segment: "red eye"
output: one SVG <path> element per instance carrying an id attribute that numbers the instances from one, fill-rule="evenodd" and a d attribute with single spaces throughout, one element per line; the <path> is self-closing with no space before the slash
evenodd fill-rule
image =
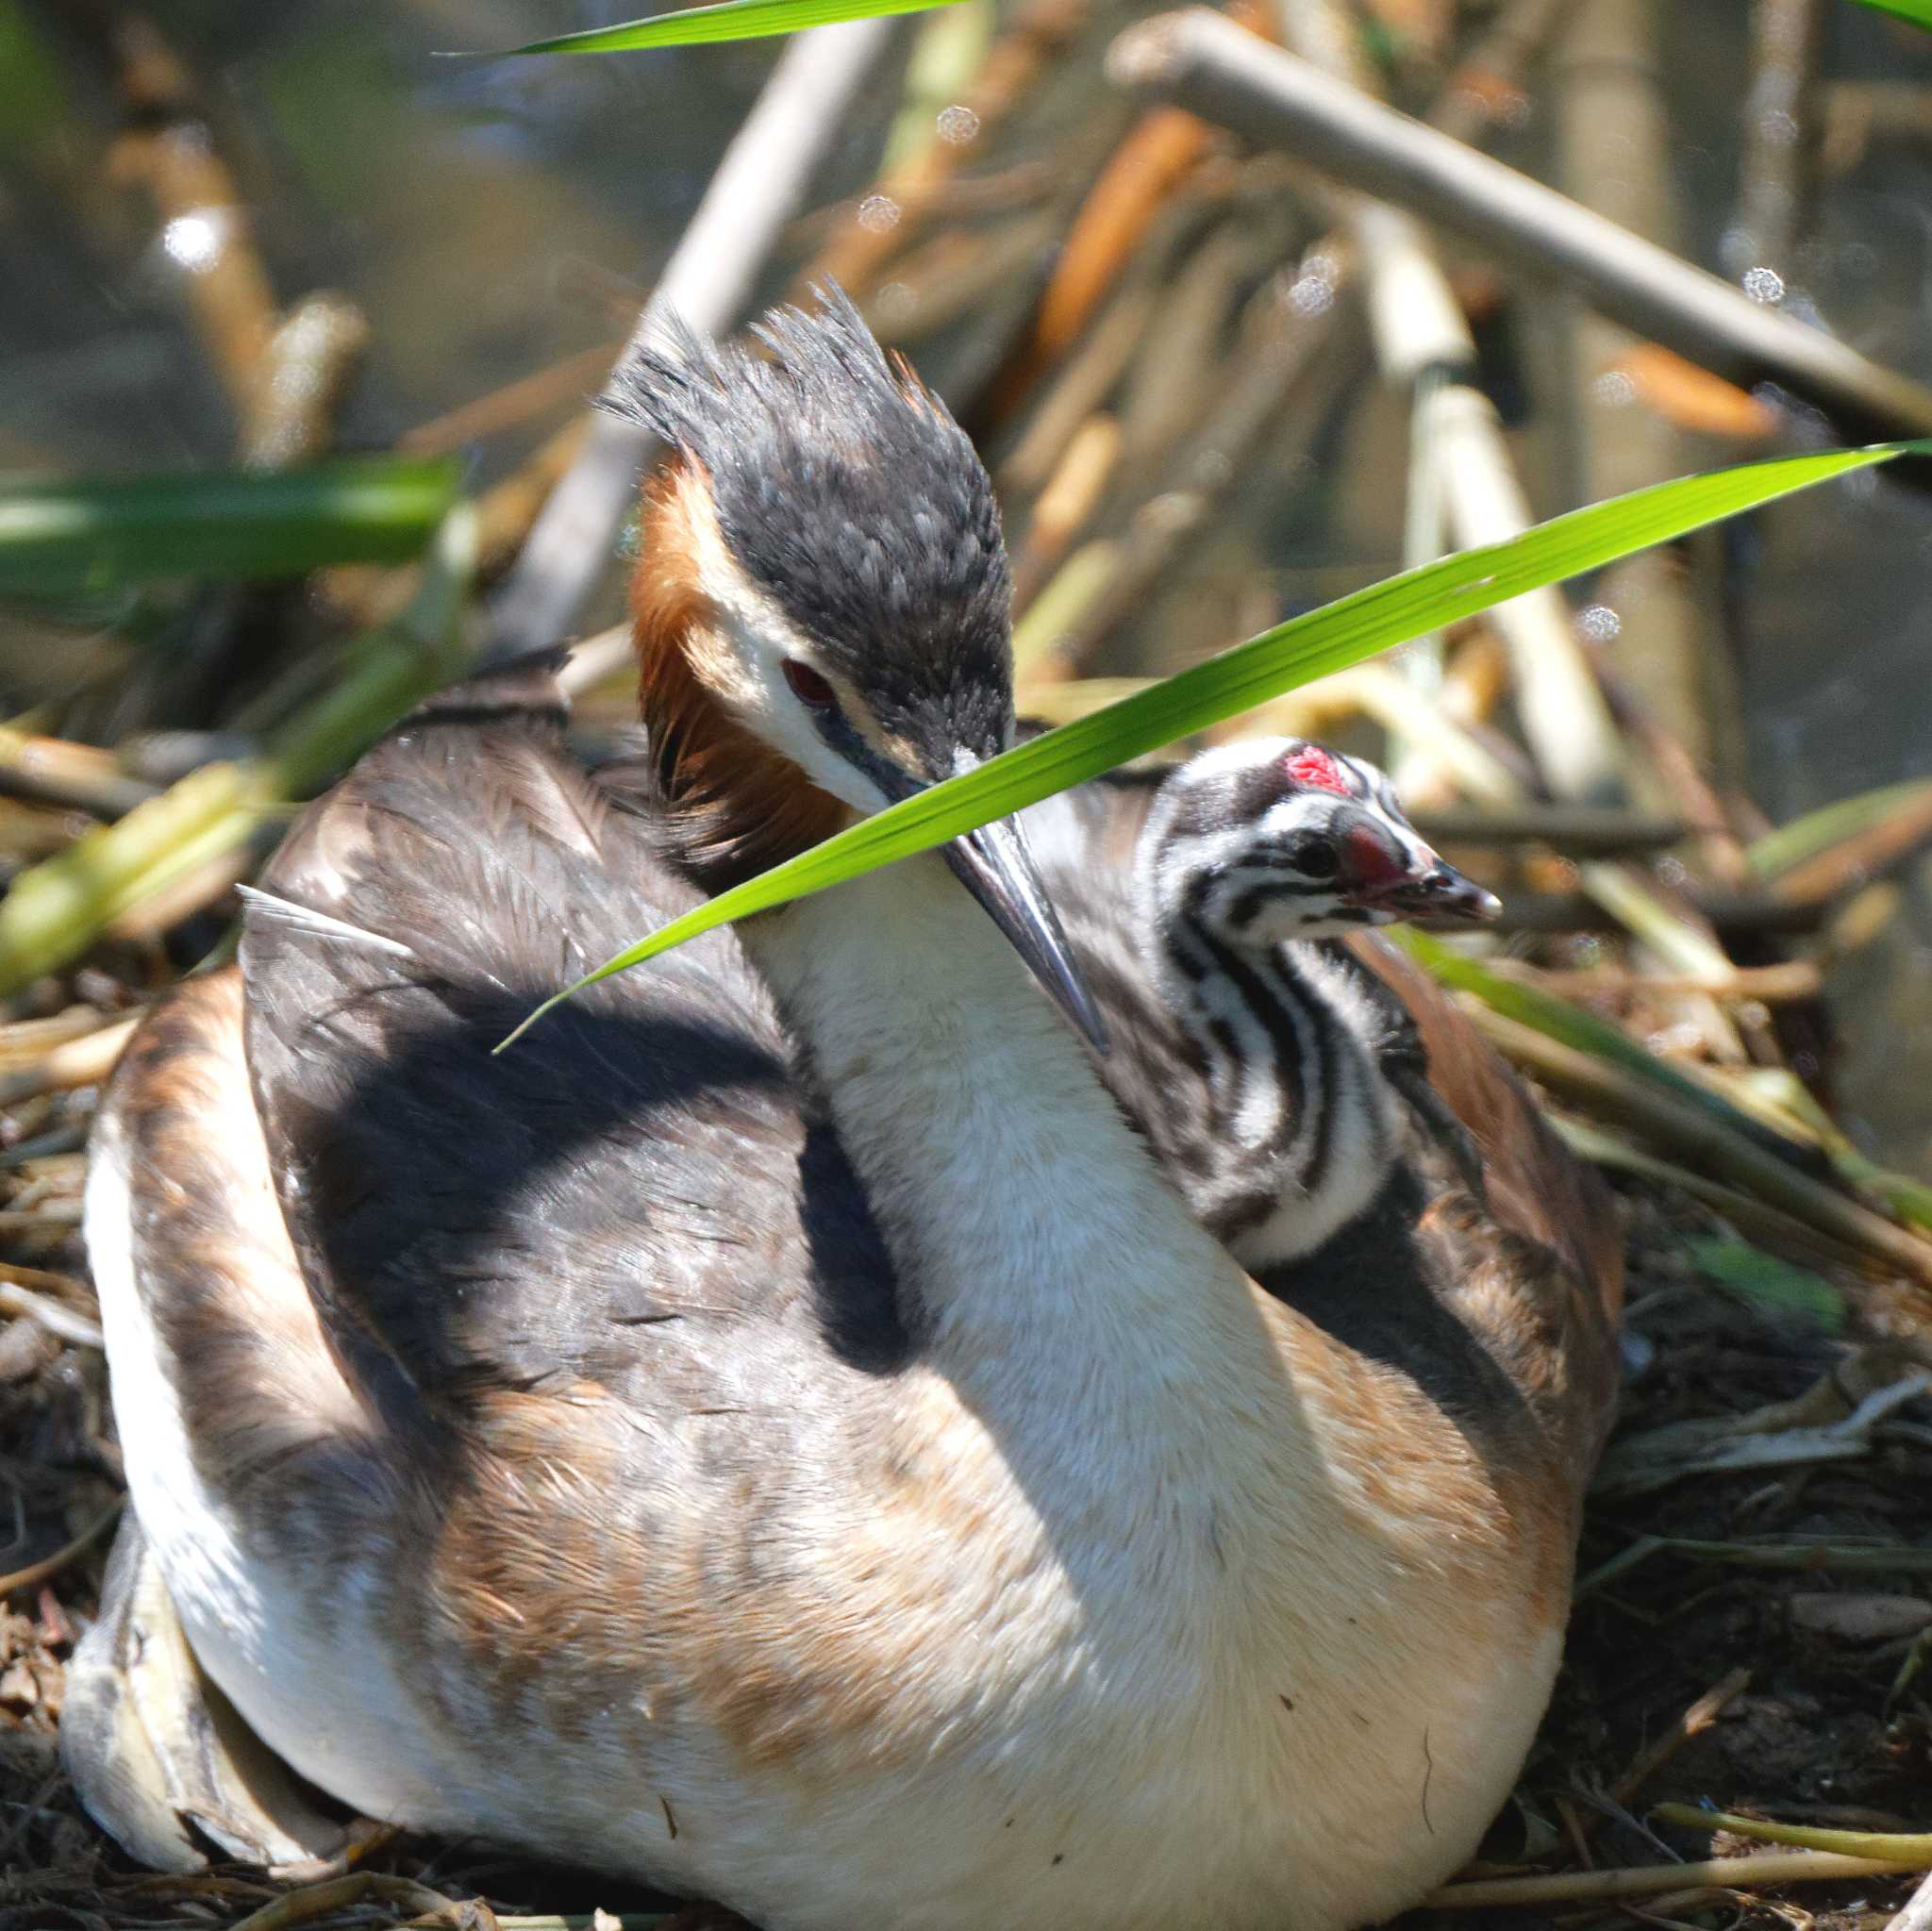
<path id="1" fill-rule="evenodd" d="M 784 659 L 782 665 L 782 672 L 789 688 L 801 703 L 813 709 L 824 709 L 834 707 L 837 701 L 836 692 L 826 678 L 809 665 L 796 659 Z"/>

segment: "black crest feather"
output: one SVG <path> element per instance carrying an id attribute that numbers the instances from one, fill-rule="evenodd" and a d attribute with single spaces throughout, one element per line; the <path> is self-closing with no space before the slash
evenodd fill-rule
<path id="1" fill-rule="evenodd" d="M 939 399 L 889 359 L 841 290 L 820 290 L 821 310 L 775 309 L 753 332 L 758 344 L 712 346 L 675 321 L 625 361 L 611 383 L 606 406 L 648 428 L 706 472 L 723 535 L 740 563 L 837 669 L 864 692 L 884 725 L 917 741 L 939 706 L 954 738 L 989 755 L 1002 747 L 1010 716 L 1009 575 L 992 486 L 970 441 Z"/>

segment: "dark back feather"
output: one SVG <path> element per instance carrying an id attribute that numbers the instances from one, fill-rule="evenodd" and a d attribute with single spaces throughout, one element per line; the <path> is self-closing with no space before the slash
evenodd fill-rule
<path id="1" fill-rule="evenodd" d="M 547 663 L 452 691 L 415 713 L 308 813 L 266 872 L 242 943 L 251 1073 L 287 1222 L 333 1340 L 394 1406 L 480 1384 L 518 1387 L 581 1377 L 649 1402 L 647 1380 L 684 1367 L 707 1385 L 691 1399 L 725 1399 L 734 1381 L 786 1376 L 777 1354 L 807 1338 L 861 1371 L 888 1368 L 905 1356 L 890 1259 L 832 1128 L 805 1099 L 767 997 L 728 933 L 580 994 L 503 1056 L 491 1050 L 536 1002 L 695 901 L 657 853 L 650 824 L 571 759 Z M 660 1324 L 692 1329 L 686 1347 Z"/>

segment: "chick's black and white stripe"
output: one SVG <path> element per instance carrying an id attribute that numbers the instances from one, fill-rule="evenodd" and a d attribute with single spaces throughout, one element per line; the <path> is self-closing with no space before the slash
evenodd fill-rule
<path id="1" fill-rule="evenodd" d="M 1206 1076 L 1204 1114 L 1191 1127 L 1212 1152 L 1188 1161 L 1190 1200 L 1198 1216 L 1254 1272 L 1310 1254 L 1367 1207 L 1380 1190 L 1393 1151 L 1389 1096 L 1374 1058 L 1388 1022 L 1360 972 L 1346 956 L 1319 942 L 1258 943 L 1248 937 L 1263 901 L 1311 924 L 1335 921 L 1332 893 L 1318 880 L 1298 876 L 1286 857 L 1257 857 L 1254 825 L 1238 824 L 1193 835 L 1172 835 L 1172 814 L 1157 805 L 1138 867 L 1144 925 L 1156 939 L 1155 963 L 1170 1014 L 1191 1044 Z"/>

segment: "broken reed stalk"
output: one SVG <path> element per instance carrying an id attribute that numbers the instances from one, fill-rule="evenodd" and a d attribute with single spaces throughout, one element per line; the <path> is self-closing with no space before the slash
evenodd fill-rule
<path id="1" fill-rule="evenodd" d="M 901 26 L 888 17 L 819 27 L 791 40 L 721 162 L 641 316 L 631 341 L 645 342 L 667 315 L 675 315 L 702 335 L 718 335 L 734 325 L 751 298 L 756 279 L 787 223 L 797 212 L 815 167 L 845 131 L 850 108 L 877 71 Z M 610 555 L 612 541 L 653 451 L 650 437 L 634 423 L 599 413 L 583 431 L 569 466 L 548 495 L 513 566 L 491 601 L 482 667 L 500 664 L 522 651 L 567 636 Z"/>
<path id="2" fill-rule="evenodd" d="M 1932 1834 L 1876 1832 L 1781 1823 L 1674 1803 L 1656 1805 L 1651 1814 L 1662 1822 L 1682 1827 L 1725 1833 L 1750 1840 L 1907 1864 L 1919 1869 L 1932 1864 Z"/>
<path id="3" fill-rule="evenodd" d="M 1657 0 L 1592 0 L 1577 9 L 1557 50 L 1554 63 L 1563 183 L 1583 206 L 1642 239 L 1674 252 L 1682 228 L 1670 165 L 1670 125 L 1658 76 L 1660 21 Z M 1712 646 L 1689 582 L 1685 548 L 1657 546 L 1607 567 L 1595 580 L 1592 601 L 1613 612 L 1619 624 L 1614 655 L 1619 672 L 1701 766 L 1731 769 L 1740 738 L 1735 680 L 1723 673 L 1729 658 Z M 1575 500 L 1595 502 L 1665 480 L 1693 468 L 1675 426 L 1663 413 L 1639 403 L 1619 369 L 1639 343 L 1627 329 L 1580 304 L 1572 304 L 1571 352 L 1575 384 Z"/>
<path id="4" fill-rule="evenodd" d="M 463 404 L 404 433 L 395 442 L 398 454 L 420 456 L 442 455 L 512 427 L 562 404 L 579 402 L 586 391 L 601 389 L 625 346 L 626 338 L 614 338 L 575 352 Z"/>
<path id="5" fill-rule="evenodd" d="M 1116 39 L 1108 60 L 1111 77 L 1136 96 L 1181 105 L 1257 141 L 1289 151 L 1359 188 L 1466 234 L 1533 275 L 1565 280 L 1604 313 L 1747 388 L 1770 380 L 1828 413 L 1856 440 L 1932 435 L 1932 391 L 1771 308 L 1509 168 L 1372 100 L 1333 87 L 1319 72 L 1206 9 L 1191 8 L 1145 21 Z"/>
<path id="6" fill-rule="evenodd" d="M 151 21 L 132 15 L 115 21 L 113 51 L 129 127 L 115 141 L 108 166 L 114 179 L 145 188 L 161 225 L 162 252 L 180 267 L 180 286 L 210 358 L 238 416 L 246 421 L 255 407 L 265 353 L 276 328 L 276 308 L 273 289 L 250 231 L 247 198 L 240 191 L 198 108 L 190 73 Z"/>
<path id="7" fill-rule="evenodd" d="M 1810 221 L 1820 166 L 1823 129 L 1819 79 L 1825 24 L 1824 0 L 1755 0 L 1752 23 L 1752 74 L 1741 114 L 1741 197 L 1737 225 L 1724 241 L 1725 266 L 1736 277 L 1769 269 L 1786 291 L 1795 285 L 1798 249 Z"/>
<path id="8" fill-rule="evenodd" d="M 1468 325 L 1420 225 L 1404 209 L 1352 196 L 1343 216 L 1359 271 L 1375 357 L 1386 382 L 1407 394 L 1419 419 L 1408 491 L 1438 492 L 1452 538 L 1465 547 L 1477 547 L 1521 535 L 1534 520 L 1493 407 L 1475 386 L 1476 351 Z M 1564 597 L 1549 587 L 1498 606 L 1491 617 L 1510 650 L 1524 730 L 1533 757 L 1557 796 L 1569 801 L 1613 802 L 1622 791 L 1623 750 L 1603 697 L 1580 651 Z M 1342 89 L 1367 99 L 1371 77 L 1357 44 L 1353 18 L 1327 0 L 1279 0 L 1286 44 Z"/>
<path id="9" fill-rule="evenodd" d="M 1360 330 L 1334 326 L 1331 311 L 1348 302 L 1344 264 L 1324 254 L 1310 254 L 1292 286 L 1262 291 L 1253 329 L 1222 396 L 1200 431 L 1171 460 L 1161 488 L 1142 508 L 1112 558 L 1115 566 L 1088 603 L 1045 645 L 1070 675 L 1088 664 L 1115 628 L 1139 609 L 1158 583 L 1212 526 L 1215 511 L 1238 485 L 1262 441 L 1290 421 L 1296 438 L 1312 438 L 1335 395 L 1352 380 L 1361 359 Z M 1306 291 L 1318 286 L 1326 308 L 1310 312 Z M 1057 582 L 1041 592 L 1033 613 L 1058 589 Z M 1084 562 L 1080 552 L 1062 570 Z"/>
<path id="10" fill-rule="evenodd" d="M 1438 807 L 1410 813 L 1413 824 L 1430 843 L 1510 846 L 1536 842 L 1574 857 L 1640 857 L 1668 849 L 1685 841 L 1689 830 L 1681 820 L 1638 814 L 1621 807 L 1597 807 L 1525 799 L 1505 805 Z"/>
<path id="11" fill-rule="evenodd" d="M 140 1012 L 108 1023 L 83 1037 L 58 1043 L 25 1064 L 9 1064 L 0 1073 L 0 1109 L 11 1108 L 45 1093 L 99 1085 L 108 1077 L 140 1020 Z"/>
<path id="12" fill-rule="evenodd" d="M 0 793 L 35 803 L 79 809 L 108 822 L 118 818 L 154 795 L 154 788 L 124 774 L 109 752 L 55 738 L 39 737 L 0 724 Z"/>
<path id="13" fill-rule="evenodd" d="M 0 1575 L 0 1598 L 18 1590 L 34 1587 L 52 1578 L 86 1551 L 121 1514 L 125 1498 L 118 1498 L 83 1530 L 49 1556 L 10 1573 Z"/>
<path id="14" fill-rule="evenodd" d="M 1928 1877 L 1915 1891 L 1905 1906 L 1890 1920 L 1885 1931 L 1932 1931 L 1932 1877 Z"/>
<path id="15" fill-rule="evenodd" d="M 1700 1889 L 1757 1890 L 1793 1883 L 1907 1874 L 1924 1865 L 1806 1851 L 1796 1851 L 1706 1860 L 1470 1881 L 1442 1887 L 1423 1901 L 1423 1908 L 1455 1910 L 1484 1907 L 1596 1903 Z"/>
<path id="16" fill-rule="evenodd" d="M 985 146 L 987 135 L 1010 114 L 1052 59 L 1071 45 L 1091 17 L 1090 0 L 1033 0 L 1004 27 L 960 103 L 973 117 L 971 135 L 964 140 L 930 139 L 920 151 L 881 176 L 870 193 L 887 199 L 900 214 L 898 222 L 869 228 L 855 219 L 844 223 L 794 288 L 801 296 L 814 282 L 834 279 L 857 299 L 874 283 L 884 263 L 906 245 L 922 219 L 939 201 L 939 190 Z"/>
<path id="17" fill-rule="evenodd" d="M 1689 1166 L 1702 1170 L 1869 1254 L 1923 1288 L 1932 1287 L 1932 1245 L 1903 1230 L 1872 1210 L 1807 1174 L 1701 1109 L 1611 1064 L 1474 1002 L 1468 1008 L 1481 1030 L 1512 1059 L 1558 1094 L 1637 1131 Z"/>
<path id="18" fill-rule="evenodd" d="M 339 295 L 316 292 L 300 300 L 278 324 L 263 351 L 252 396 L 244 415 L 241 440 L 241 460 L 249 467 L 279 470 L 325 455 L 333 441 L 337 418 L 370 341 L 370 328 L 360 310 Z"/>

